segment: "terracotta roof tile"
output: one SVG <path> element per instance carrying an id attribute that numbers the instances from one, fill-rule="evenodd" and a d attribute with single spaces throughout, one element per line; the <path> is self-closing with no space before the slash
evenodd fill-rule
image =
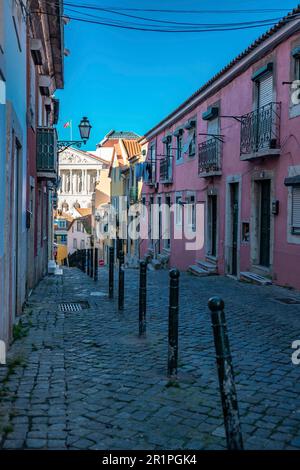
<path id="1" fill-rule="evenodd" d="M 89 215 L 93 214 L 92 213 L 92 209 L 90 208 L 76 208 L 77 212 L 83 217 Z"/>
<path id="2" fill-rule="evenodd" d="M 140 143 L 136 140 L 126 140 L 124 139 L 122 140 L 127 153 L 129 159 L 130 159 L 137 156 L 141 154 L 141 147 Z"/>

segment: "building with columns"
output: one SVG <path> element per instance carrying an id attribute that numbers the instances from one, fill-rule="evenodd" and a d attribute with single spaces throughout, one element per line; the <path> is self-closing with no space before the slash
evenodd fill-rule
<path id="1" fill-rule="evenodd" d="M 95 185 L 100 179 L 101 171 L 106 169 L 110 166 L 108 161 L 100 157 L 84 151 L 72 148 L 68 148 L 59 154 L 59 164 L 60 188 L 58 192 L 58 209 L 71 214 L 75 217 L 78 216 L 76 209 L 81 208 L 92 208 L 92 197 L 95 190 Z"/>

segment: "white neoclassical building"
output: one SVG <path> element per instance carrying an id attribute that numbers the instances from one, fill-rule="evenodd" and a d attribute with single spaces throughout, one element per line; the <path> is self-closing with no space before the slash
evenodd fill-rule
<path id="1" fill-rule="evenodd" d="M 61 179 L 61 183 L 58 195 L 58 209 L 71 214 L 77 218 L 76 208 L 92 208 L 92 196 L 95 190 L 95 183 L 100 180 L 100 176 L 101 170 L 109 168 L 109 160 L 104 159 L 96 155 L 73 148 L 69 148 L 59 154 L 59 175 Z"/>

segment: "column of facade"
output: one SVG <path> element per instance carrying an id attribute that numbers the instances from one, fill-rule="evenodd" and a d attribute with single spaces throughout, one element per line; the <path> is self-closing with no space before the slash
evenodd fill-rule
<path id="1" fill-rule="evenodd" d="M 74 186 L 75 192 L 75 194 L 78 194 L 78 173 L 76 169 L 75 176 L 75 186 L 74 184 L 75 188 Z"/>
<path id="2" fill-rule="evenodd" d="M 87 186 L 88 184 L 87 189 L 88 195 L 90 192 L 90 187 L 91 177 L 90 173 L 87 172 Z"/>
<path id="3" fill-rule="evenodd" d="M 73 172 L 74 171 L 70 170 L 70 189 L 69 193 L 72 194 L 73 194 Z"/>

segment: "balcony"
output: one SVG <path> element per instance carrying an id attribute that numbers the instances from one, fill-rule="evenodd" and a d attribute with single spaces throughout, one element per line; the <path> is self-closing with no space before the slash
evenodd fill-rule
<path id="1" fill-rule="evenodd" d="M 166 184 L 171 184 L 173 180 L 172 169 L 172 157 L 166 157 L 160 160 L 160 182 Z"/>
<path id="2" fill-rule="evenodd" d="M 129 199 L 131 204 L 133 204 L 137 202 L 138 202 L 138 187 L 131 187 L 129 191 Z"/>
<path id="3" fill-rule="evenodd" d="M 261 157 L 277 156 L 280 155 L 280 103 L 270 103 L 246 115 L 242 116 L 241 121 L 241 133 L 240 156 L 241 160 L 250 160 Z"/>
<path id="4" fill-rule="evenodd" d="M 58 167 L 57 138 L 56 129 L 52 128 L 41 127 L 37 129 L 37 176 L 42 179 L 57 180 Z"/>
<path id="5" fill-rule="evenodd" d="M 209 139 L 205 142 L 200 143 L 198 147 L 198 173 L 200 177 L 220 176 L 222 174 L 221 167 L 221 142 L 216 138 L 214 137 Z"/>

